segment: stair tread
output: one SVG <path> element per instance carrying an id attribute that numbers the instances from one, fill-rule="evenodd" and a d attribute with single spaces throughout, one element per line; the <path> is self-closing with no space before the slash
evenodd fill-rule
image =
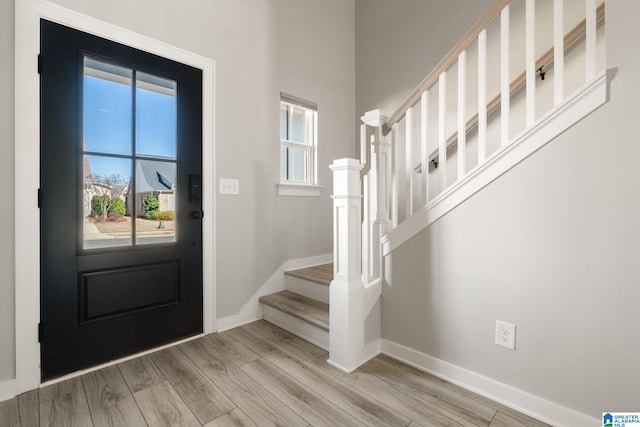
<path id="1" fill-rule="evenodd" d="M 329 331 L 329 305 L 289 291 L 283 291 L 260 297 L 259 302 L 268 305 L 296 317 L 301 319 L 322 329 Z"/>
<path id="2" fill-rule="evenodd" d="M 285 274 L 288 275 L 308 280 L 318 283 L 323 284 L 329 286 L 333 278 L 333 263 L 326 263 L 328 264 L 319 265 L 290 271 L 286 271 Z"/>

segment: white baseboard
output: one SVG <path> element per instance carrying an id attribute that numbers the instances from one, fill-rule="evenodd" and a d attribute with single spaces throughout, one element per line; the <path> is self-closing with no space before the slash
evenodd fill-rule
<path id="1" fill-rule="evenodd" d="M 588 416 L 584 414 L 513 387 L 477 373 L 388 340 L 382 339 L 382 353 L 452 383 L 551 425 L 560 427 L 591 426 L 595 427 L 601 425 L 600 420 Z"/>
<path id="2" fill-rule="evenodd" d="M 321 255 L 285 261 L 267 280 L 248 300 L 240 310 L 235 314 L 222 318 L 217 319 L 216 323 L 217 331 L 220 332 L 252 322 L 263 318 L 263 310 L 262 306 L 259 302 L 259 298 L 265 295 L 281 291 L 285 289 L 285 283 L 284 272 L 289 270 L 307 267 L 331 262 L 334 259 L 332 254 Z"/>

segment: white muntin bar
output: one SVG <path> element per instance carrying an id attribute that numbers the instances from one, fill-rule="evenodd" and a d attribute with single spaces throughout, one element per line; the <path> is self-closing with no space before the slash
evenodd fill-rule
<path id="1" fill-rule="evenodd" d="M 564 97 L 563 91 L 564 85 L 564 35 L 563 20 L 564 4 L 563 0 L 554 0 L 554 65 L 554 105 L 558 105 L 563 101 Z"/>
<path id="2" fill-rule="evenodd" d="M 526 44 L 525 48 L 526 52 L 526 57 L 525 61 L 526 69 L 526 127 L 531 126 L 535 120 L 535 98 L 536 72 L 535 47 L 535 0 L 526 0 Z"/>
<path id="3" fill-rule="evenodd" d="M 596 24 L 596 0 L 585 0 L 586 6 L 586 41 L 585 46 L 586 52 L 586 80 L 587 82 L 594 78 L 596 74 Z"/>
<path id="4" fill-rule="evenodd" d="M 421 96 L 421 171 L 422 193 L 422 198 L 424 206 L 428 203 L 429 193 L 428 186 L 429 166 L 428 135 L 429 99 L 429 92 L 425 91 Z"/>
<path id="5" fill-rule="evenodd" d="M 458 103 L 457 126 L 457 176 L 459 181 L 464 176 L 466 168 L 466 123 L 465 119 L 466 101 L 466 51 L 462 51 L 458 57 Z"/>
<path id="6" fill-rule="evenodd" d="M 446 121 L 447 109 L 446 111 L 447 87 L 447 73 L 445 70 L 439 77 L 439 108 L 438 115 L 439 119 L 438 142 L 438 171 L 440 191 L 444 191 L 447 186 L 446 182 L 447 174 L 446 161 L 447 163 L 447 152 Z"/>
<path id="7" fill-rule="evenodd" d="M 486 143 L 487 123 L 487 33 L 485 28 L 478 36 L 478 164 L 482 163 L 486 157 L 487 151 Z"/>
<path id="8" fill-rule="evenodd" d="M 510 9 L 508 4 L 501 12 L 501 146 L 506 146 L 509 141 L 510 98 L 510 77 L 509 72 L 510 50 Z"/>
<path id="9" fill-rule="evenodd" d="M 413 107 L 411 107 L 406 111 L 405 122 L 406 129 L 405 136 L 405 212 L 405 219 L 413 214 Z"/>

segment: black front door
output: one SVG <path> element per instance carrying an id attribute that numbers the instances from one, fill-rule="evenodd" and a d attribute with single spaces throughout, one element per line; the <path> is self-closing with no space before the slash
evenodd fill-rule
<path id="1" fill-rule="evenodd" d="M 202 72 L 198 69 L 44 20 L 41 24 L 41 153 L 40 174 L 41 196 L 41 337 L 42 378 L 50 378 L 202 332 L 203 313 L 202 292 L 201 154 L 202 142 Z"/>

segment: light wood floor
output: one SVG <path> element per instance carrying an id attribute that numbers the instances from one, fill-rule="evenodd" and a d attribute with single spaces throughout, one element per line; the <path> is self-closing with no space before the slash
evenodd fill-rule
<path id="1" fill-rule="evenodd" d="M 225 332 L 212 335 L 24 394 L 12 400 L 0 403 L 0 426 L 7 426 L 220 426 L 432 426 L 544 426 L 540 422 L 439 379 L 402 364 L 386 356 L 379 356 L 351 374 L 345 375 L 326 364 L 326 352 L 263 320 Z"/>

